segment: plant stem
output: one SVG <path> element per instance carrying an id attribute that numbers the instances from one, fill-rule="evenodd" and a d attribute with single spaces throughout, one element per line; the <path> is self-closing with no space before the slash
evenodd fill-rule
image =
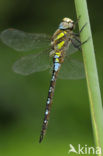
<path id="1" fill-rule="evenodd" d="M 79 24 L 79 31 L 83 26 L 83 25 L 87 23 L 87 24 L 83 30 L 80 34 L 81 43 L 82 42 L 86 40 L 90 37 L 90 38 L 86 43 L 82 45 L 83 57 L 85 69 L 87 84 L 89 96 L 90 104 L 91 115 L 93 131 L 94 133 L 95 142 L 96 146 L 102 147 L 101 148 L 103 153 L 103 116 L 102 103 L 100 89 L 99 85 L 98 76 L 97 70 L 95 57 L 93 44 L 91 31 L 89 19 L 87 5 L 86 0 L 74 0 L 77 14 L 77 17 L 81 16 L 80 17 Z"/>

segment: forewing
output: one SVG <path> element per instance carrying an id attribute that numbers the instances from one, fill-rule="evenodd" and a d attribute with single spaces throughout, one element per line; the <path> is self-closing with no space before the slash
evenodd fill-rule
<path id="1" fill-rule="evenodd" d="M 35 72 L 45 71 L 46 70 L 50 67 L 49 57 L 49 53 L 48 51 L 46 52 L 45 51 L 35 54 L 25 56 L 15 62 L 13 66 L 13 70 L 17 73 L 23 75 L 27 75 L 31 74 Z"/>
<path id="2" fill-rule="evenodd" d="M 29 33 L 27 33 L 20 30 L 14 29 L 7 29 L 3 31 L 2 31 L 0 35 L 0 38 L 3 43 L 12 48 L 18 51 L 27 51 L 39 48 L 43 48 L 41 49 L 49 47 L 50 42 L 49 38 L 50 40 L 50 37 L 44 34 L 40 34 L 34 33 L 35 34 Z"/>
<path id="3" fill-rule="evenodd" d="M 77 79 L 81 79 L 85 78 L 85 75 L 83 61 L 78 57 L 79 58 L 74 57 L 74 58 L 70 56 L 71 57 L 66 57 L 63 64 L 62 65 L 62 66 L 59 73 L 58 77 L 62 79 L 75 79 L 73 80 Z"/>

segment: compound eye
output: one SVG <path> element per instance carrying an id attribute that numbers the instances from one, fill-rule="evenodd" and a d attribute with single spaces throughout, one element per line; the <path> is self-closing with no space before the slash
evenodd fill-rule
<path id="1" fill-rule="evenodd" d="M 67 22 L 61 22 L 59 26 L 59 29 L 68 29 L 69 27 Z"/>

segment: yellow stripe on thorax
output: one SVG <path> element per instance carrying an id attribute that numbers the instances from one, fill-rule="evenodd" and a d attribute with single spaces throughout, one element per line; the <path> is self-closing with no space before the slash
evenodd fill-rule
<path id="1" fill-rule="evenodd" d="M 60 49 L 63 47 L 64 43 L 64 41 L 61 41 L 61 42 L 57 44 L 57 48 Z"/>
<path id="2" fill-rule="evenodd" d="M 57 40 L 63 37 L 63 36 L 68 32 L 64 31 L 62 32 L 57 36 L 56 40 Z"/>
<path id="3" fill-rule="evenodd" d="M 63 36 L 68 32 L 64 31 L 59 34 L 57 36 L 56 40 L 57 40 L 63 37 Z M 64 41 L 61 41 L 61 42 L 57 44 L 57 49 L 61 49 L 63 47 L 64 43 Z"/>

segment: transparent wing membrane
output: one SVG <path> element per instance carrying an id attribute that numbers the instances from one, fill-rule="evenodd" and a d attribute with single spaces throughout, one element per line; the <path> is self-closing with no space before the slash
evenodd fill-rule
<path id="1" fill-rule="evenodd" d="M 49 39 L 50 37 L 44 34 L 40 34 L 34 33 L 35 34 L 29 33 L 28 33 L 15 29 L 7 29 L 3 31 L 2 31 L 0 35 L 0 38 L 3 43 L 12 48 L 18 51 L 27 51 L 39 48 L 45 48 L 49 47 L 50 41 Z"/>
<path id="2" fill-rule="evenodd" d="M 21 74 L 22 75 L 28 75 L 35 72 L 45 71 L 46 70 L 50 67 L 49 56 L 49 52 L 46 52 L 45 51 L 35 54 L 25 56 L 15 62 L 13 66 L 13 70 L 17 73 Z"/>
<path id="3" fill-rule="evenodd" d="M 70 60 L 68 60 L 70 61 L 65 63 L 67 64 L 63 64 L 59 73 L 59 76 L 57 76 L 61 79 L 81 79 L 85 78 L 84 68 L 83 63 L 74 59 Z"/>
<path id="4" fill-rule="evenodd" d="M 40 49 L 37 51 L 43 51 L 38 53 L 30 55 L 27 55 L 16 61 L 13 66 L 13 70 L 17 73 L 21 74 L 22 75 L 28 75 L 35 72 L 45 71 L 46 69 L 51 68 L 50 61 L 50 59 L 53 60 L 51 59 L 53 58 L 49 58 L 50 47 L 50 37 L 44 34 L 28 33 L 15 29 L 7 29 L 3 31 L 2 31 L 0 35 L 0 37 L 1 41 L 10 47 L 18 51 L 29 51 L 34 49 Z M 78 56 L 82 54 L 80 53 L 75 53 L 78 51 L 78 47 L 80 47 L 80 42 L 75 38 L 72 39 L 73 43 L 74 44 L 70 43 L 69 47 L 66 52 L 66 56 L 63 64 L 59 73 L 58 77 L 62 79 L 80 79 L 85 77 L 83 62 L 80 60 Z M 49 49 L 49 50 L 45 50 L 45 49 Z M 75 44 L 75 48 L 74 46 Z M 77 54 L 77 58 L 76 56 Z M 79 41 L 79 38 L 78 39 Z"/>
<path id="5" fill-rule="evenodd" d="M 80 54 L 79 52 L 78 56 L 71 57 L 71 56 L 65 58 L 64 62 L 61 67 L 61 69 L 59 73 L 58 78 L 63 79 L 81 79 L 85 78 L 85 76 L 84 65 L 82 59 L 80 58 Z"/>

